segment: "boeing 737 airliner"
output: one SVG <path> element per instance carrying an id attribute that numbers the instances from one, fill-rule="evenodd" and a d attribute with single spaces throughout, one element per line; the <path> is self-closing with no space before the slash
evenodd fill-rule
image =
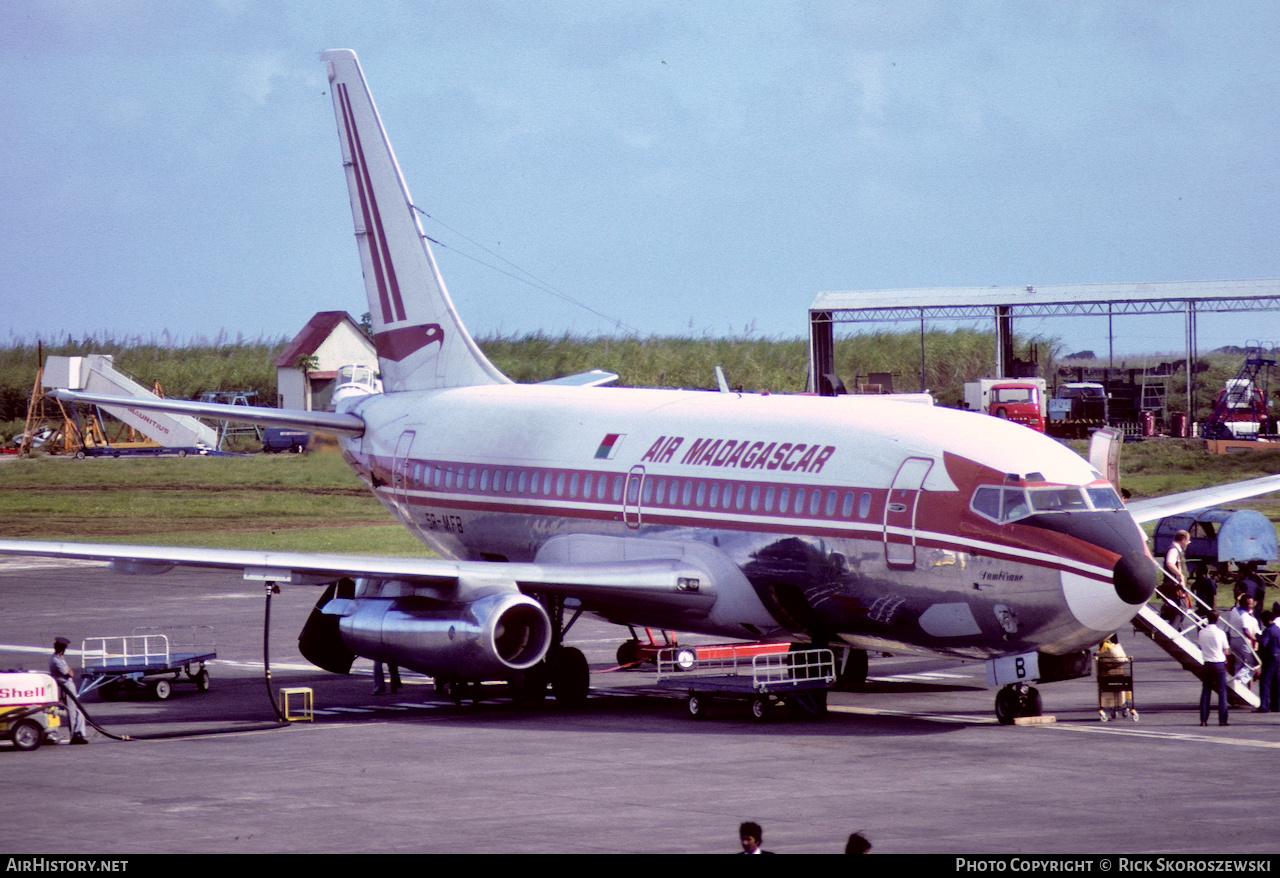
<path id="1" fill-rule="evenodd" d="M 1137 613 L 1159 581 L 1139 521 L 1280 488 L 1280 476 L 1127 508 L 1106 478 L 1071 450 L 1022 426 L 982 415 L 875 397 L 820 397 L 511 383 L 483 354 L 455 313 L 354 52 L 324 51 L 384 391 L 345 399 L 333 414 L 157 400 L 130 405 L 336 432 L 348 462 L 391 513 L 444 560 L 17 541 L 0 541 L 0 552 L 105 559 L 132 573 L 185 565 L 242 569 L 246 578 L 328 585 L 301 637 L 304 654 L 323 668 L 346 673 L 356 655 L 391 662 L 449 681 L 509 680 L 536 699 L 550 686 L 558 699 L 580 701 L 588 692 L 589 672 L 581 652 L 562 643 L 577 610 L 615 621 L 754 640 L 775 638 L 831 646 L 843 654 L 846 677 L 865 674 L 866 650 L 922 652 L 989 661 L 1001 720 L 1039 712 L 1039 696 L 1028 684 L 1087 674 L 1091 648 Z M 100 403 L 113 399 L 62 389 L 60 399 Z"/>

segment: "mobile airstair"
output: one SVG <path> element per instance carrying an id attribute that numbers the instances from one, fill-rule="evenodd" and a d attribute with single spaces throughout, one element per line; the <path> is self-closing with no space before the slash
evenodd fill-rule
<path id="1" fill-rule="evenodd" d="M 46 388 L 62 388 L 123 397 L 122 405 L 100 406 L 102 410 L 158 443 L 161 448 L 177 453 L 206 453 L 218 448 L 219 438 L 215 430 L 190 416 L 127 407 L 127 398 L 158 399 L 157 395 L 114 367 L 112 355 L 90 354 L 76 357 L 52 356 L 47 358 L 43 372 L 43 383 Z M 119 455 L 120 449 L 106 448 L 105 453 Z M 95 449 L 93 453 L 104 453 L 101 449 Z"/>
<path id="2" fill-rule="evenodd" d="M 1166 621 L 1155 604 L 1146 603 L 1132 622 L 1135 629 L 1147 634 L 1185 669 L 1200 678 L 1204 668 L 1203 655 L 1196 639 L 1198 631 L 1208 623 L 1204 617 L 1209 608 L 1200 603 L 1201 613 L 1179 608 L 1174 621 Z M 1229 674 L 1227 683 L 1229 691 L 1234 698 L 1248 707 L 1257 708 L 1260 704 L 1259 696 Z M 1222 614 L 1222 625 L 1231 630 L 1232 624 L 1227 614 Z M 1250 667 L 1257 668 L 1259 664 L 1254 654 Z M 1229 640 L 1232 632 L 1228 630 Z"/>

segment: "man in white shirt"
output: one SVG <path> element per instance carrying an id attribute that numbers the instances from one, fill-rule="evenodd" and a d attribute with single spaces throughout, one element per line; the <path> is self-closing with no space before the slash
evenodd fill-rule
<path id="1" fill-rule="evenodd" d="M 1254 653 L 1261 635 L 1261 628 L 1253 612 L 1255 603 L 1253 598 L 1242 593 L 1237 600 L 1237 604 L 1231 611 L 1231 633 L 1228 638 L 1232 654 L 1235 660 L 1235 680 L 1242 685 L 1249 686 L 1252 682 L 1257 666 Z"/>
<path id="2" fill-rule="evenodd" d="M 1188 607 L 1187 591 L 1188 583 L 1186 552 L 1190 542 L 1190 533 L 1185 530 L 1177 531 L 1164 559 L 1164 578 L 1158 590 L 1167 598 L 1161 611 L 1162 619 L 1178 626 L 1181 610 Z"/>
<path id="3" fill-rule="evenodd" d="M 1200 702 L 1200 726 L 1207 726 L 1211 693 L 1216 690 L 1218 694 L 1219 726 L 1229 725 L 1228 718 L 1226 656 L 1228 646 L 1226 634 L 1218 627 L 1219 615 L 1215 609 L 1209 613 L 1206 626 L 1200 630 L 1198 637 L 1203 659 L 1202 680 L 1202 690 Z"/>

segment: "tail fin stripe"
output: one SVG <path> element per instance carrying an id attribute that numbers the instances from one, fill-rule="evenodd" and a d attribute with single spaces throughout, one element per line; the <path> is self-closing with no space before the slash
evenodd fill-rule
<path id="1" fill-rule="evenodd" d="M 406 314 L 402 299 L 394 263 L 391 257 L 387 235 L 385 231 L 375 191 L 369 171 L 358 129 L 353 129 L 357 148 L 359 152 L 360 162 L 368 192 L 369 202 L 377 231 L 377 240 L 390 290 L 390 297 L 395 310 L 395 318 L 397 322 L 406 320 Z"/>
<path id="2" fill-rule="evenodd" d="M 349 149 L 352 159 L 365 230 L 366 240 L 373 269 L 384 324 L 404 319 L 404 311 L 385 239 L 385 235 L 373 190 L 362 145 L 351 106 L 346 84 L 340 82 L 338 86 Z M 388 274 L 392 283 L 395 296 L 396 313 L 393 317 L 391 300 L 388 294 Z"/>
<path id="3" fill-rule="evenodd" d="M 363 278 L 385 393 L 420 391 L 510 383 L 475 344 L 455 310 L 413 207 L 411 196 L 355 53 L 344 48 L 321 52 L 321 60 L 326 63 Z"/>

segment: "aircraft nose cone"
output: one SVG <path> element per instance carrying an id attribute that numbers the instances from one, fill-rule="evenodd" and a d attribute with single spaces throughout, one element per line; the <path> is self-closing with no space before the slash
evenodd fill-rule
<path id="1" fill-rule="evenodd" d="M 1136 606 L 1145 603 L 1155 591 L 1160 579 L 1160 574 L 1155 564 L 1144 552 L 1132 552 L 1120 557 L 1113 569 L 1113 584 L 1118 597 L 1127 604 Z"/>

